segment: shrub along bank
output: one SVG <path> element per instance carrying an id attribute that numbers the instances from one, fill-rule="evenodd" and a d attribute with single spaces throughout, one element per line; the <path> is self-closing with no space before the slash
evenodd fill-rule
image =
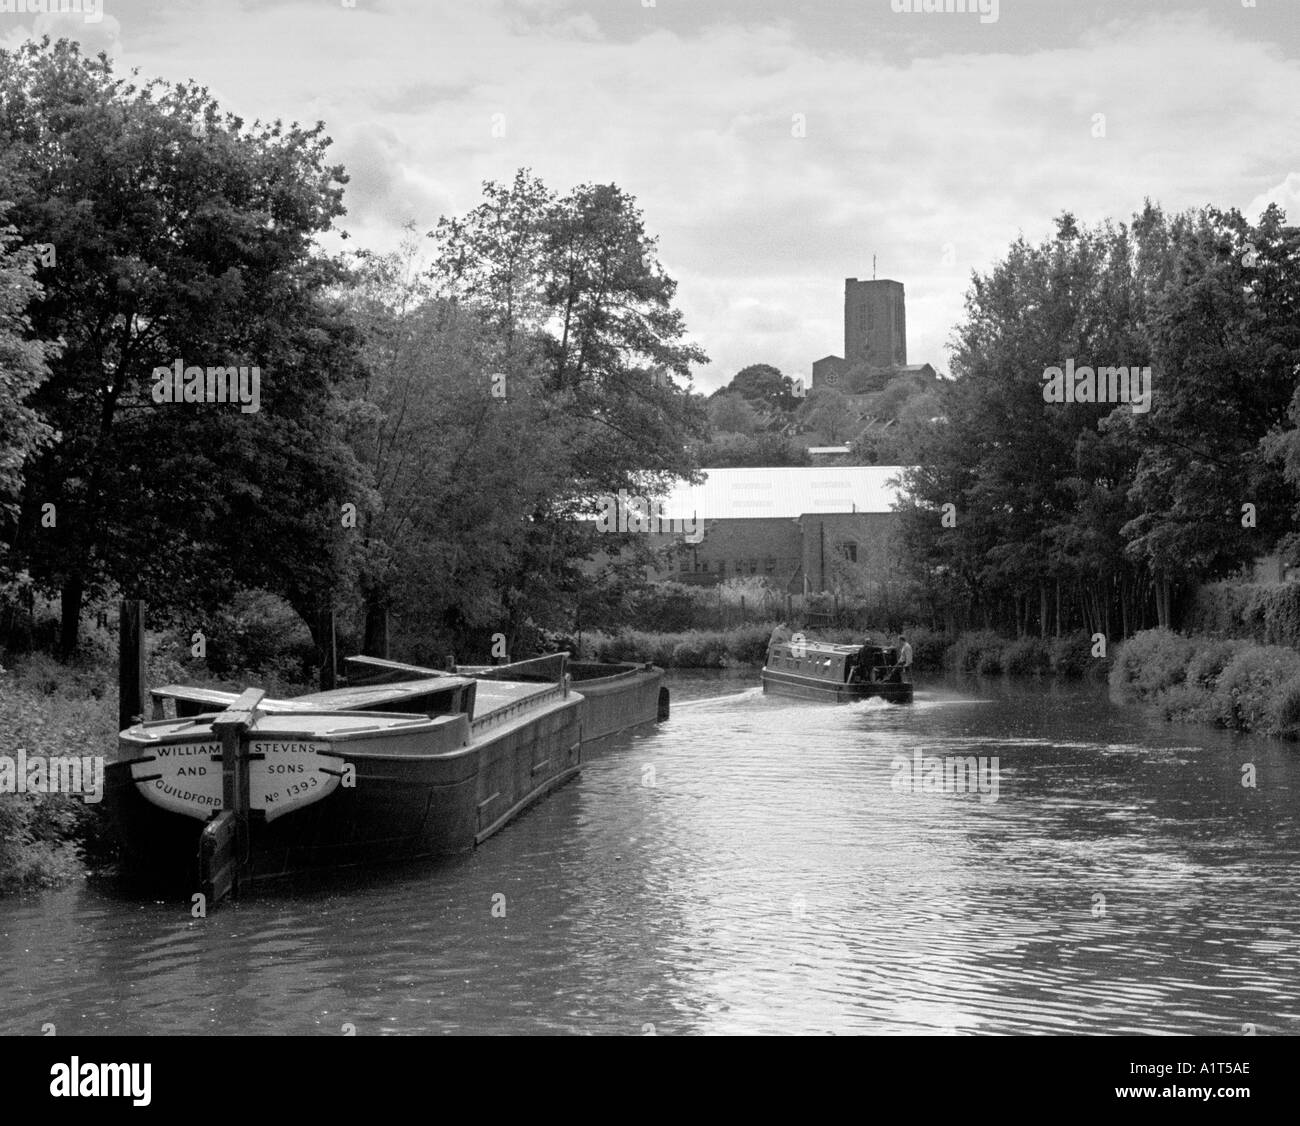
<path id="1" fill-rule="evenodd" d="M 1261 644 L 1243 639 L 1188 637 L 1161 628 L 1140 632 L 1119 647 L 1109 680 L 1120 699 L 1156 704 L 1168 720 L 1213 724 L 1225 728 L 1292 739 L 1300 738 L 1300 653 L 1288 647 Z"/>
<path id="2" fill-rule="evenodd" d="M 976 631 L 960 635 L 947 651 L 946 666 L 958 672 L 980 675 L 1050 675 L 1071 678 L 1103 673 L 1110 667 L 1105 657 L 1092 657 L 1092 642 L 1089 634 L 1079 631 L 1048 639 L 1030 638 L 1010 640 L 988 631 Z"/>
<path id="3" fill-rule="evenodd" d="M 1106 660 L 1092 657 L 1090 636 L 1081 632 L 1050 639 L 1006 639 L 988 631 L 960 635 L 954 643 L 948 635 L 921 627 L 904 631 L 913 649 L 913 667 L 918 671 L 937 671 L 947 667 L 962 672 L 983 675 L 1052 675 L 1078 678 L 1093 670 L 1104 673 L 1110 666 Z M 592 660 L 649 662 L 664 668 L 759 667 L 765 660 L 768 640 L 776 622 L 765 622 L 719 630 L 691 630 L 672 632 L 625 630 L 615 634 L 589 633 L 583 636 L 583 655 Z M 865 634 L 854 629 L 808 630 L 807 638 L 840 643 L 862 643 Z M 893 643 L 894 636 L 870 630 L 865 636 L 875 644 Z"/>
<path id="4" fill-rule="evenodd" d="M 613 634 L 584 633 L 582 649 L 585 658 L 605 661 L 646 662 L 665 668 L 761 667 L 765 661 L 769 637 L 778 622 L 770 621 L 717 630 L 688 630 L 677 632 L 626 630 Z M 941 669 L 948 638 L 925 628 L 906 632 L 913 649 L 914 668 L 924 671 Z M 865 637 L 859 630 L 808 630 L 808 639 L 839 643 L 861 643 Z M 883 644 L 888 640 L 881 632 L 867 634 L 872 643 Z"/>
<path id="5" fill-rule="evenodd" d="M 117 659 L 108 646 L 85 645 L 77 663 L 64 665 L 41 653 L 18 658 L 11 669 L 0 668 L 0 754 L 13 764 L 40 756 L 50 760 L 64 756 L 108 756 L 117 745 Z M 85 876 L 87 867 L 104 865 L 113 859 L 101 803 L 87 803 L 80 797 L 63 794 L 0 793 L 0 897 Z M 202 662 L 187 661 L 187 643 L 179 634 L 154 636 L 150 651 L 148 682 L 154 684 L 181 682 L 230 690 L 255 685 L 276 696 L 290 696 L 311 690 L 307 685 L 251 669 L 232 669 L 218 680 Z"/>

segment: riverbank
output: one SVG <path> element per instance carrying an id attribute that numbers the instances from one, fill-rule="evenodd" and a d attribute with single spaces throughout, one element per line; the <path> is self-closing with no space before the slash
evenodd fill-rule
<path id="1" fill-rule="evenodd" d="M 584 634 L 582 641 L 582 656 L 593 660 L 649 662 L 665 669 L 760 668 L 765 663 L 769 638 L 778 621 L 768 621 L 721 629 L 697 629 L 669 632 L 626 630 L 613 634 L 596 632 Z M 942 670 L 949 640 L 945 635 L 919 628 L 906 633 L 913 648 L 914 668 L 921 671 Z M 861 631 L 846 629 L 809 629 L 807 638 L 836 643 L 861 643 L 866 635 Z M 874 643 L 884 644 L 889 640 L 881 631 L 868 631 Z"/>
<path id="2" fill-rule="evenodd" d="M 68 756 L 103 755 L 116 741 L 116 685 L 89 669 L 62 666 L 36 657 L 19 669 L 0 672 L 0 752 L 10 769 L 41 756 L 54 760 Z M 95 806 L 68 794 L 4 793 L 0 793 L 0 896 L 65 882 L 85 874 L 87 857 L 99 848 L 99 821 Z"/>
<path id="3" fill-rule="evenodd" d="M 1154 704 L 1169 721 L 1201 724 L 1294 740 L 1300 737 L 1300 653 L 1290 647 L 1261 644 L 1252 640 L 1185 636 L 1160 628 L 1138 633 L 1119 647 L 1110 677 L 1111 688 L 1120 700 Z"/>
<path id="4" fill-rule="evenodd" d="M 1080 632 L 1047 639 L 1007 639 L 987 631 L 962 634 L 955 638 L 923 627 L 904 630 L 913 651 L 913 668 L 921 672 L 949 670 L 985 676 L 995 675 L 1081 677 L 1091 674 L 1104 676 L 1111 666 L 1104 656 L 1094 656 L 1092 639 Z M 765 661 L 768 641 L 777 621 L 721 629 L 666 632 L 627 630 L 615 634 L 593 633 L 583 636 L 583 655 L 596 660 L 649 662 L 665 668 L 761 667 Z M 864 632 L 847 629 L 809 629 L 808 638 L 839 643 L 861 643 L 866 635 L 877 643 L 892 643 L 893 639 L 879 631 Z"/>
<path id="5" fill-rule="evenodd" d="M 23 657 L 0 674 L 0 771 L 11 771 L 41 760 L 108 756 L 118 741 L 117 658 L 94 650 L 68 666 L 40 654 Z M 64 793 L 0 793 L 0 897 L 80 879 L 95 869 L 112 863 L 115 853 L 98 803 Z M 254 684 L 278 695 L 293 695 L 312 690 L 307 686 L 264 677 L 216 679 L 199 664 L 182 664 L 175 657 L 176 646 L 169 641 L 152 649 L 149 671 L 149 684 L 179 681 L 205 687 L 235 690 Z"/>

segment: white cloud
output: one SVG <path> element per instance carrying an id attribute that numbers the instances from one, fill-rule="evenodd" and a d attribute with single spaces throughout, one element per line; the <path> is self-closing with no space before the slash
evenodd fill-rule
<path id="1" fill-rule="evenodd" d="M 1020 230 L 1033 241 L 1050 235 L 1057 213 L 1070 209 L 1083 221 L 1129 217 L 1148 195 L 1170 210 L 1207 203 L 1245 207 L 1253 217 L 1266 197 L 1296 207 L 1300 178 L 1287 166 L 1294 126 L 1284 108 L 1300 101 L 1300 67 L 1252 33 L 1253 21 L 1220 23 L 1184 11 L 1073 23 L 1067 34 L 1020 28 L 1009 6 L 988 33 L 935 19 L 900 47 L 901 16 L 884 27 L 894 38 L 814 37 L 796 20 L 693 22 L 667 5 L 625 13 L 614 28 L 602 10 L 556 0 L 465 4 L 364 0 L 354 9 L 297 1 L 238 9 L 212 4 L 150 8 L 148 20 L 122 14 L 120 66 L 208 84 L 245 117 L 324 120 L 353 176 L 345 225 L 361 243 L 385 250 L 396 244 L 407 213 L 432 226 L 431 210 L 473 207 L 483 178 L 507 179 L 528 165 L 558 191 L 582 181 L 616 182 L 637 197 L 678 290 L 692 335 L 716 361 L 696 382 L 711 389 L 747 363 L 766 362 L 805 376 L 814 358 L 841 351 L 842 279 L 870 277 L 873 252 L 880 272 L 908 287 L 908 359 L 947 369 L 947 346 L 972 270 L 989 268 Z M 790 135 L 794 113 L 805 115 L 806 137 Z M 1096 113 L 1106 114 L 1105 138 L 1090 135 Z M 504 114 L 505 136 L 492 137 L 493 114 Z"/>

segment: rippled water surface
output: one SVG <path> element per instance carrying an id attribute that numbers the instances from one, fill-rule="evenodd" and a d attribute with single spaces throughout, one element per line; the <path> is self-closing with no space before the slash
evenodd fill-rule
<path id="1" fill-rule="evenodd" d="M 1300 1033 L 1300 751 L 1287 744 L 1165 723 L 1107 701 L 1104 688 L 923 681 L 911 708 L 869 703 L 837 707 L 763 698 L 750 676 L 676 674 L 672 720 L 597 748 L 580 776 L 465 858 L 264 891 L 195 921 L 184 903 L 131 900 L 103 882 L 0 903 L 0 1031 L 36 1033 L 49 1021 L 61 1033 L 341 1033 L 549 1032 L 624 1033 L 660 1032 L 1183 1033 Z M 909 793 L 894 786 L 919 748 L 924 756 L 997 756 L 999 793 Z M 1240 784 L 1248 762 L 1258 785 Z"/>

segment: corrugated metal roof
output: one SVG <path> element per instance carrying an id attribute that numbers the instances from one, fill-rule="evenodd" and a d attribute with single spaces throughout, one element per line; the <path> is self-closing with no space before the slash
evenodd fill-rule
<path id="1" fill-rule="evenodd" d="M 902 473 L 904 466 L 825 466 L 821 467 L 726 468 L 705 470 L 706 482 L 698 486 L 679 484 L 664 501 L 662 513 L 672 519 L 794 518 L 803 515 L 848 512 L 891 513 L 898 491 L 886 483 Z"/>

